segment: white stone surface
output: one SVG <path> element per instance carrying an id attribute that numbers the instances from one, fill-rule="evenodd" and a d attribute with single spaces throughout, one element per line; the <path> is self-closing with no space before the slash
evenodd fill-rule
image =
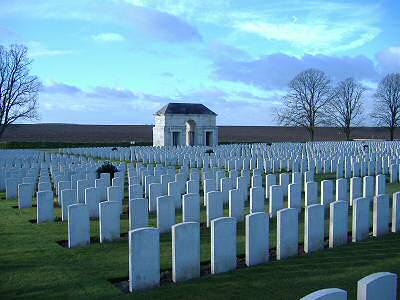
<path id="1" fill-rule="evenodd" d="M 130 201 L 136 198 L 143 198 L 143 187 L 139 184 L 131 184 L 133 185 L 129 185 L 128 196 Z"/>
<path id="2" fill-rule="evenodd" d="M 357 300 L 397 300 L 397 275 L 393 273 L 385 272 L 379 272 L 367 276 L 359 280 L 357 284 Z"/>
<path id="3" fill-rule="evenodd" d="M 220 190 L 222 194 L 223 199 L 223 203 L 225 204 L 229 203 L 229 192 L 232 188 L 232 182 L 231 178 L 221 178 L 220 181 Z"/>
<path id="4" fill-rule="evenodd" d="M 382 174 L 375 176 L 376 183 L 375 184 L 376 189 L 375 191 L 375 195 L 378 195 L 385 194 L 386 190 L 386 176 Z"/>
<path id="5" fill-rule="evenodd" d="M 358 177 L 354 177 L 350 179 L 350 204 L 352 207 L 354 199 L 362 197 L 362 178 Z"/>
<path id="6" fill-rule="evenodd" d="M 310 205 L 305 208 L 304 239 L 304 252 L 311 253 L 316 251 L 323 250 L 324 246 L 324 206 L 319 204 L 313 204 L 315 205 Z"/>
<path id="7" fill-rule="evenodd" d="M 243 196 L 241 190 L 237 189 L 234 189 L 229 191 L 229 216 L 236 219 L 238 223 L 239 222 L 243 221 L 244 217 L 244 205 Z"/>
<path id="8" fill-rule="evenodd" d="M 372 201 L 373 196 L 375 195 L 374 178 L 373 176 L 366 176 L 364 177 L 363 178 L 363 196 L 364 198 L 368 198 L 369 201 Z"/>
<path id="9" fill-rule="evenodd" d="M 277 211 L 277 215 L 277 251 L 276 249 L 277 260 L 281 260 L 298 254 L 298 213 L 296 209 L 292 208 L 288 208 Z"/>
<path id="10" fill-rule="evenodd" d="M 368 239 L 369 235 L 370 225 L 370 203 L 368 198 L 361 197 L 363 198 L 358 198 L 354 200 L 353 205 L 352 228 L 352 242 L 356 242 Z"/>
<path id="11" fill-rule="evenodd" d="M 149 187 L 149 211 L 152 212 L 156 211 L 157 209 L 157 198 L 161 196 L 163 196 L 162 187 L 163 186 L 159 183 L 151 183 Z"/>
<path id="12" fill-rule="evenodd" d="M 194 136 L 193 145 L 197 146 L 201 145 L 206 147 L 206 136 L 209 131 L 211 135 L 211 146 L 215 146 L 218 145 L 218 129 L 216 125 L 216 115 L 206 114 L 167 114 L 165 115 L 155 115 L 155 125 L 153 128 L 153 146 L 173 146 L 173 132 L 176 132 L 177 136 L 177 145 L 182 146 L 188 144 L 188 130 L 194 131 L 193 138 Z"/>
<path id="13" fill-rule="evenodd" d="M 61 207 L 62 217 L 62 221 L 67 221 L 68 219 L 68 206 L 73 204 L 77 204 L 77 201 L 76 196 L 77 198 L 76 190 L 72 189 L 65 189 L 63 190 L 62 190 L 60 195 L 61 197 Z"/>
<path id="14" fill-rule="evenodd" d="M 8 200 L 17 198 L 17 196 L 18 182 L 16 178 L 7 178 L 6 180 L 5 178 L 6 194 L 6 199 Z"/>
<path id="15" fill-rule="evenodd" d="M 33 189 L 32 184 L 28 183 L 23 183 L 18 185 L 18 206 L 20 209 L 25 208 L 31 208 L 32 206 L 32 191 Z"/>
<path id="16" fill-rule="evenodd" d="M 197 180 L 190 180 L 186 182 L 186 193 L 189 194 L 199 194 L 200 189 L 199 188 L 199 181 Z"/>
<path id="17" fill-rule="evenodd" d="M 85 203 L 85 189 L 90 188 L 91 186 L 90 181 L 85 179 L 86 180 L 78 180 L 77 183 L 76 187 L 77 193 L 77 202 L 80 203 Z"/>
<path id="18" fill-rule="evenodd" d="M 87 205 L 89 212 L 89 217 L 92 218 L 97 218 L 99 217 L 99 213 L 100 193 L 100 189 L 99 189 L 95 187 L 93 187 L 85 189 L 85 204 Z"/>
<path id="19" fill-rule="evenodd" d="M 172 226 L 172 278 L 174 282 L 179 282 L 189 280 L 195 278 L 200 277 L 200 223 L 196 222 L 184 222 Z"/>
<path id="20" fill-rule="evenodd" d="M 246 215 L 245 232 L 245 253 L 246 265 L 249 266 L 265 263 L 269 260 L 269 217 L 263 212 L 258 212 Z"/>
<path id="21" fill-rule="evenodd" d="M 182 218 L 183 222 L 200 222 L 200 198 L 198 193 L 194 193 L 190 194 L 186 194 L 182 196 Z"/>
<path id="22" fill-rule="evenodd" d="M 278 210 L 282 209 L 284 207 L 282 186 L 278 185 L 271 185 L 270 188 L 269 211 L 270 217 L 275 217 Z"/>
<path id="23" fill-rule="evenodd" d="M 270 191 L 270 186 L 275 185 L 276 185 L 276 175 L 272 174 L 267 174 L 266 177 L 266 184 L 265 188 L 266 194 L 266 199 L 269 199 Z"/>
<path id="24" fill-rule="evenodd" d="M 129 201 L 129 226 L 130 230 L 146 227 L 148 226 L 148 212 L 149 214 L 148 205 L 148 200 L 145 198 L 136 198 Z"/>
<path id="25" fill-rule="evenodd" d="M 129 231 L 129 288 L 130 292 L 143 290 L 158 287 L 160 283 L 160 253 L 159 230 L 155 228 L 146 227 Z"/>
<path id="26" fill-rule="evenodd" d="M 374 197 L 373 202 L 373 237 L 379 237 L 388 233 L 389 233 L 390 213 L 390 204 L 388 195 L 379 195 Z"/>
<path id="27" fill-rule="evenodd" d="M 305 206 L 307 206 L 320 203 L 319 202 L 318 199 L 318 183 L 313 181 L 310 181 L 305 183 Z"/>
<path id="28" fill-rule="evenodd" d="M 176 222 L 175 209 L 174 200 L 172 196 L 161 196 L 157 198 L 157 226 L 160 232 L 161 233 L 171 232 L 171 228 Z"/>
<path id="29" fill-rule="evenodd" d="M 175 208 L 179 208 L 178 209 L 182 207 L 181 194 L 180 190 L 181 190 L 179 182 L 175 181 L 173 182 L 169 182 L 168 185 L 168 196 L 171 196 L 173 199 L 174 204 Z"/>
<path id="30" fill-rule="evenodd" d="M 335 201 L 330 204 L 330 209 L 329 232 L 329 247 L 332 248 L 346 244 L 348 240 L 348 203 L 345 201 Z"/>
<path id="31" fill-rule="evenodd" d="M 289 174 L 285 173 L 281 173 L 280 175 L 279 173 L 279 184 L 282 188 L 283 195 L 286 196 L 288 195 L 288 186 L 290 182 L 290 178 Z"/>
<path id="32" fill-rule="evenodd" d="M 100 203 L 99 204 L 99 222 L 100 232 L 99 230 L 100 238 L 100 243 L 119 240 L 120 236 L 120 203 L 112 201 L 105 201 Z"/>
<path id="33" fill-rule="evenodd" d="M 38 185 L 38 191 L 52 191 L 51 183 L 49 182 L 39 182 Z"/>
<path id="34" fill-rule="evenodd" d="M 68 247 L 72 248 L 86 245 L 90 243 L 90 228 L 89 211 L 87 205 L 80 203 L 68 206 Z"/>
<path id="35" fill-rule="evenodd" d="M 347 179 L 343 178 L 341 178 L 336 180 L 336 201 L 349 201 L 348 193 L 347 188 L 348 183 Z"/>
<path id="36" fill-rule="evenodd" d="M 324 180 L 322 181 L 321 182 L 321 204 L 325 206 L 329 205 L 334 199 L 333 194 L 333 181 L 331 180 Z"/>
<path id="37" fill-rule="evenodd" d="M 211 227 L 211 221 L 218 218 L 223 217 L 223 212 L 224 214 L 223 207 L 223 202 L 222 193 L 217 191 L 207 192 L 207 204 L 206 209 L 207 227 Z"/>
<path id="38" fill-rule="evenodd" d="M 54 196 L 52 191 L 39 191 L 41 192 L 37 192 L 37 223 L 52 222 L 54 221 Z"/>
<path id="39" fill-rule="evenodd" d="M 400 231 L 400 192 L 397 192 L 393 194 L 392 205 L 392 224 L 391 231 L 394 233 L 396 233 Z"/>
<path id="40" fill-rule="evenodd" d="M 293 183 L 288 185 L 288 207 L 297 209 L 298 212 L 300 212 L 302 207 L 302 199 L 301 184 L 297 183 Z M 302 173 L 297 173 L 300 174 Z"/>
<path id="41" fill-rule="evenodd" d="M 236 221 L 234 218 L 226 217 L 221 217 L 211 221 L 211 273 L 216 274 L 231 271 L 236 269 L 237 260 L 236 255 Z"/>
<path id="42" fill-rule="evenodd" d="M 324 289 L 316 291 L 306 296 L 301 298 L 300 300 L 347 300 L 347 292 L 344 290 L 336 288 L 327 288 L 329 289 Z"/>
<path id="43" fill-rule="evenodd" d="M 264 191 L 263 187 L 254 187 L 250 189 L 250 213 L 264 212 L 265 211 L 264 204 Z"/>

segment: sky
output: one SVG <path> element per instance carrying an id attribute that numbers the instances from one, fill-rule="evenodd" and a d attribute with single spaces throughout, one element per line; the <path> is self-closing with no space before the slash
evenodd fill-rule
<path id="1" fill-rule="evenodd" d="M 400 0 L 355 0 L 349 1 L 279 0 L 105 0 L 0 0 L 0 45 L 7 46 L 13 43 L 25 44 L 33 61 L 31 72 L 43 82 L 39 98 L 39 123 L 118 124 L 153 124 L 155 112 L 168 102 L 203 103 L 218 114 L 217 125 L 275 125 L 274 111 L 279 108 L 288 83 L 298 73 L 308 68 L 322 69 L 332 80 L 333 84 L 348 77 L 354 77 L 368 88 L 365 94 L 365 112 L 372 106 L 374 90 L 382 77 L 391 72 L 400 72 Z"/>

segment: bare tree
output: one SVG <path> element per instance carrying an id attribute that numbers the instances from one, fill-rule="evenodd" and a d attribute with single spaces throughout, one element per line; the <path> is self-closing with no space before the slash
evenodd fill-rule
<path id="1" fill-rule="evenodd" d="M 30 67 L 32 60 L 28 58 L 26 46 L 20 45 L 12 45 L 7 49 L 0 45 L 0 139 L 8 126 L 18 120 L 25 119 L 32 119 L 37 118 L 37 101 L 40 85 L 38 77 L 30 75 Z"/>
<path id="2" fill-rule="evenodd" d="M 395 128 L 399 127 L 400 111 L 400 73 L 392 73 L 385 76 L 380 82 L 376 91 L 375 96 L 376 100 L 374 110 L 371 116 L 376 120 L 378 125 L 381 126 L 388 127 L 390 131 L 390 140 L 394 139 Z"/>
<path id="3" fill-rule="evenodd" d="M 327 116 L 326 109 L 332 98 L 332 92 L 330 80 L 323 71 L 313 69 L 309 69 L 300 73 L 289 83 L 288 92 L 283 98 L 281 109 L 277 111 L 277 119 L 281 125 L 292 126 L 305 127 L 309 133 L 311 142 L 314 140 L 315 128 L 323 124 L 327 123 Z"/>
<path id="4" fill-rule="evenodd" d="M 359 125 L 361 120 L 360 118 L 362 113 L 362 96 L 366 89 L 358 82 L 352 78 L 348 78 L 338 83 L 334 90 L 334 97 L 330 103 L 329 112 L 330 123 L 336 126 L 341 128 L 345 134 L 347 140 L 350 140 L 351 132 L 351 127 L 354 126 Z"/>

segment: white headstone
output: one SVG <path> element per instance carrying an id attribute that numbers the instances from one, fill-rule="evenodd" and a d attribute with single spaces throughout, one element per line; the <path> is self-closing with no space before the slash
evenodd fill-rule
<path id="1" fill-rule="evenodd" d="M 305 208 L 304 238 L 304 252 L 309 253 L 321 250 L 323 250 L 324 246 L 324 205 L 315 204 L 314 205 L 310 205 Z"/>
<path id="2" fill-rule="evenodd" d="M 54 220 L 54 196 L 52 191 L 39 191 L 41 192 L 37 192 L 37 223 L 49 222 L 53 222 Z"/>
<path id="3" fill-rule="evenodd" d="M 388 195 L 379 195 L 374 197 L 373 202 L 373 236 L 375 237 L 379 237 L 388 233 L 389 232 L 390 214 L 390 206 L 389 199 Z"/>
<path id="4" fill-rule="evenodd" d="M 370 221 L 370 204 L 369 199 L 362 197 L 364 198 L 358 198 L 354 200 L 353 205 L 352 228 L 352 241 L 355 242 L 361 241 L 366 239 L 369 237 Z"/>
<path id="5" fill-rule="evenodd" d="M 145 198 L 136 198 L 129 201 L 129 226 L 130 230 L 146 227 L 148 226 L 148 200 Z"/>
<path id="6" fill-rule="evenodd" d="M 182 218 L 183 222 L 200 222 L 200 199 L 199 194 L 191 193 L 193 194 L 186 194 L 182 196 Z"/>
<path id="7" fill-rule="evenodd" d="M 226 272 L 236 269 L 237 260 L 236 255 L 236 221 L 234 218 L 226 217 L 221 217 L 211 221 L 211 273 L 214 274 Z"/>
<path id="8" fill-rule="evenodd" d="M 189 280 L 195 278 L 200 277 L 200 224 L 197 222 L 185 222 L 172 226 L 172 278 L 174 282 L 179 282 Z"/>
<path id="9" fill-rule="evenodd" d="M 397 300 L 397 275 L 393 273 L 385 272 L 379 272 L 367 276 L 359 280 L 357 284 L 357 300 Z"/>
<path id="10" fill-rule="evenodd" d="M 277 211 L 277 215 L 277 251 L 276 249 L 277 260 L 281 260 L 298 254 L 298 213 L 296 209 L 292 208 L 288 208 Z"/>
<path id="11" fill-rule="evenodd" d="M 161 196 L 157 198 L 157 226 L 161 234 L 162 233 L 169 232 L 171 231 L 171 227 L 176 223 L 175 208 L 174 200 L 172 196 Z"/>
<path id="12" fill-rule="evenodd" d="M 330 209 L 329 232 L 329 247 L 332 248 L 346 244 L 348 240 L 348 203 L 345 201 L 335 201 L 330 204 Z"/>
<path id="13" fill-rule="evenodd" d="M 90 243 L 90 228 L 89 211 L 87 205 L 80 203 L 68 206 L 68 247 L 71 248 L 86 245 Z"/>
<path id="14" fill-rule="evenodd" d="M 207 193 L 207 205 L 206 209 L 207 221 L 207 227 L 211 227 L 211 221 L 218 218 L 223 217 L 223 212 L 224 214 L 223 207 L 223 201 L 221 192 L 213 191 Z"/>
<path id="15" fill-rule="evenodd" d="M 141 228 L 129 231 L 129 288 L 130 292 L 142 290 L 151 288 L 158 287 L 160 283 L 160 253 L 159 230 L 155 228 L 145 227 L 147 228 Z"/>
<path id="16" fill-rule="evenodd" d="M 99 212 L 100 242 L 102 243 L 104 242 L 118 240 L 120 237 L 120 203 L 112 201 L 105 201 L 100 203 L 99 204 Z"/>
<path id="17" fill-rule="evenodd" d="M 246 222 L 245 226 L 246 234 L 245 233 L 246 238 L 245 247 L 246 265 L 249 266 L 265 263 L 269 260 L 269 217 L 263 212 L 259 212 L 257 213 L 252 213 L 246 216 Z"/>

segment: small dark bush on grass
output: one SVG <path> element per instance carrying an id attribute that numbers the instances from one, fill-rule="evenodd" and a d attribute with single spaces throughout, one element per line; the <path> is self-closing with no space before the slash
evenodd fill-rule
<path id="1" fill-rule="evenodd" d="M 110 177 L 111 179 L 114 178 L 114 174 L 119 171 L 118 170 L 117 167 L 112 164 L 110 162 L 106 162 L 96 170 L 97 176 L 98 179 L 100 177 L 100 173 L 110 173 Z"/>
<path id="2" fill-rule="evenodd" d="M 211 149 L 209 149 L 204 152 L 209 155 L 215 152 Z"/>

